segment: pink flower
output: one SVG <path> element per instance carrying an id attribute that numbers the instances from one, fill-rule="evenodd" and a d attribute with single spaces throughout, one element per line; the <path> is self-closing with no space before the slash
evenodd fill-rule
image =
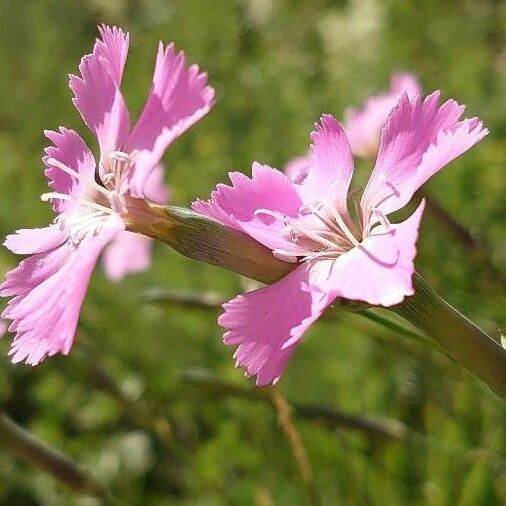
<path id="1" fill-rule="evenodd" d="M 363 108 L 359 109 L 348 108 L 345 114 L 345 120 L 344 127 L 353 152 L 355 156 L 372 159 L 376 156 L 380 140 L 381 130 L 385 123 L 390 113 L 400 99 L 402 94 L 406 93 L 410 99 L 421 94 L 421 87 L 417 79 L 412 75 L 399 73 L 392 75 L 390 90 L 380 94 L 372 96 L 367 100 Z"/>
<path id="2" fill-rule="evenodd" d="M 22 229 L 7 237 L 4 245 L 16 254 L 31 255 L 10 272 L 0 287 L 0 296 L 12 297 L 1 317 L 12 321 L 8 330 L 16 334 L 10 352 L 14 363 L 24 361 L 35 366 L 46 357 L 57 353 L 68 354 L 73 342 L 81 307 L 91 274 L 101 251 L 125 230 L 124 218 L 135 213 L 143 213 L 144 199 L 153 195 L 148 182 L 154 177 L 160 189 L 160 175 L 154 172 L 164 152 L 171 142 L 206 114 L 213 104 L 214 90 L 207 85 L 207 77 L 194 66 L 187 67 L 183 53 L 177 53 L 172 44 L 165 48 L 159 44 L 152 86 L 144 108 L 136 124 L 131 129 L 128 109 L 119 90 L 129 44 L 129 35 L 118 28 L 102 26 L 92 54 L 83 57 L 79 67 L 81 76 L 70 76 L 70 87 L 74 94 L 73 102 L 87 125 L 96 136 L 100 147 L 100 159 L 97 165 L 90 150 L 76 132 L 64 128 L 44 133 L 53 144 L 47 148 L 43 159 L 52 192 L 43 195 L 42 200 L 51 200 L 57 216 L 53 224 L 41 229 Z M 108 269 L 118 275 L 132 267 L 109 265 Z"/>
<path id="3" fill-rule="evenodd" d="M 305 332 L 336 298 L 363 301 L 372 305 L 392 306 L 414 293 L 412 281 L 418 229 L 424 207 L 423 201 L 410 217 L 399 223 L 391 223 L 387 215 L 404 207 L 418 188 L 434 174 L 485 136 L 487 132 L 477 118 L 460 120 L 464 107 L 451 100 L 438 107 L 439 91 L 423 100 L 403 95 L 383 129 L 378 157 L 369 181 L 355 212 L 349 212 L 349 187 L 353 172 L 352 152 L 344 130 L 332 116 L 324 115 L 311 136 L 312 142 L 307 176 L 298 182 L 291 181 L 285 174 L 266 165 L 254 164 L 251 178 L 237 172 L 230 173 L 232 186 L 219 184 L 209 200 L 194 202 L 194 210 L 246 233 L 272 250 L 279 259 L 296 263 L 295 268 L 277 283 L 238 296 L 226 304 L 218 322 L 227 329 L 223 342 L 238 347 L 235 353 L 236 365 L 244 368 L 248 375 L 256 375 L 258 385 L 275 383 Z"/>
<path id="4" fill-rule="evenodd" d="M 369 97 L 362 109 L 348 108 L 345 113 L 345 119 L 344 128 L 354 156 L 373 160 L 377 153 L 382 129 L 387 120 L 390 113 L 397 104 L 403 93 L 407 94 L 410 99 L 420 95 L 422 90 L 416 78 L 410 74 L 394 73 L 391 78 L 390 91 Z M 309 155 L 304 155 L 291 160 L 285 167 L 285 172 L 290 179 L 295 182 L 307 173 L 309 162 Z"/>

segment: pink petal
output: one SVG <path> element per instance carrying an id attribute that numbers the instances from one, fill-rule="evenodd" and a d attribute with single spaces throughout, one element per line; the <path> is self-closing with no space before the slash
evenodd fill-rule
<path id="1" fill-rule="evenodd" d="M 93 54 L 97 55 L 100 59 L 106 62 L 106 67 L 115 83 L 119 86 L 121 82 L 128 53 L 129 43 L 129 34 L 122 31 L 122 29 L 115 26 L 111 27 L 104 24 L 98 27 L 101 38 L 97 38 L 93 50 Z"/>
<path id="2" fill-rule="evenodd" d="M 120 29 L 102 26 L 100 30 L 103 40 L 97 40 L 92 54 L 83 57 L 79 66 L 81 76 L 70 75 L 69 85 L 74 94 L 73 102 L 87 125 L 98 138 L 102 158 L 113 151 L 121 149 L 130 129 L 129 113 L 119 87 L 124 64 L 128 48 L 128 34 L 124 34 Z"/>
<path id="3" fill-rule="evenodd" d="M 165 48 L 161 42 L 158 50 L 152 86 L 150 93 L 142 113 L 126 142 L 125 149 L 128 153 L 137 149 L 136 164 L 130 181 L 132 196 L 137 197 L 142 197 L 142 190 L 145 180 L 153 168 L 158 162 L 171 142 L 182 134 L 208 112 L 214 103 L 214 89 L 207 85 L 207 74 L 201 73 L 196 65 L 186 67 L 185 58 L 183 52 L 176 53 L 175 46 L 171 44 Z"/>
<path id="4" fill-rule="evenodd" d="M 443 167 L 482 139 L 488 132 L 477 118 L 459 120 L 465 108 L 450 99 L 441 106 L 438 106 L 439 92 L 434 92 L 422 102 L 418 99 L 410 100 L 405 94 L 390 116 L 383 130 L 380 149 L 375 167 L 362 197 L 361 206 L 367 219 L 370 211 L 375 208 L 386 214 L 402 208 L 412 197 L 415 191 Z"/>
<path id="5" fill-rule="evenodd" d="M 143 193 L 144 196 L 154 202 L 160 204 L 167 204 L 170 199 L 170 190 L 165 181 L 165 173 L 163 163 L 158 163 L 154 168 L 147 179 L 144 186 Z"/>
<path id="6" fill-rule="evenodd" d="M 302 183 L 307 176 L 309 171 L 310 159 L 308 155 L 297 157 L 289 161 L 284 168 L 284 173 L 288 176 L 289 180 L 296 184 Z"/>
<path id="7" fill-rule="evenodd" d="M 239 296 L 224 305 L 225 312 L 219 317 L 219 324 L 228 329 L 223 338 L 225 344 L 238 346 L 234 355 L 237 367 L 243 367 L 248 375 L 257 377 L 256 382 L 260 387 L 278 381 L 288 361 L 307 328 L 320 316 L 330 302 L 327 295 L 318 291 L 310 292 L 303 289 L 308 277 L 308 264 L 303 264 L 291 272 L 281 280 L 273 284 Z"/>
<path id="8" fill-rule="evenodd" d="M 14 253 L 23 255 L 30 254 L 34 254 L 49 251 L 57 247 L 67 240 L 68 234 L 61 229 L 58 225 L 52 225 L 48 227 L 39 229 L 22 229 L 18 230 L 13 234 L 8 235 L 3 245 Z"/>
<path id="9" fill-rule="evenodd" d="M 393 108 L 397 105 L 402 93 L 406 93 L 408 97 L 413 98 L 421 94 L 421 89 L 420 85 L 415 77 L 409 74 L 394 74 L 391 79 L 391 87 L 388 92 L 372 96 L 367 101 L 362 109 L 355 109 L 349 108 L 346 112 L 346 116 L 345 129 L 353 151 L 354 155 L 365 158 L 373 158 L 377 153 L 380 140 L 381 130 Z"/>
<path id="10" fill-rule="evenodd" d="M 310 285 L 331 295 L 348 299 L 363 301 L 373 305 L 391 306 L 400 303 L 405 297 L 414 294 L 412 280 L 419 224 L 423 213 L 425 202 L 422 202 L 415 212 L 406 220 L 387 229 L 383 225 L 377 226 L 365 240 L 358 246 L 334 260 L 319 261 L 311 272 Z"/>
<path id="11" fill-rule="evenodd" d="M 24 295 L 62 268 L 68 258 L 70 252 L 70 248 L 61 247 L 51 251 L 33 255 L 20 262 L 19 266 L 5 274 L 6 278 L 0 286 L 0 296 L 5 297 L 20 295 Z"/>
<path id="12" fill-rule="evenodd" d="M 316 129 L 311 135 L 312 144 L 309 158 L 310 162 L 308 175 L 301 184 L 301 192 L 305 203 L 321 200 L 332 186 L 335 201 L 341 215 L 348 216 L 347 203 L 347 196 L 354 169 L 352 152 L 348 141 L 345 132 L 333 116 L 327 114 L 322 116 L 320 124 L 316 124 Z"/>
<path id="13" fill-rule="evenodd" d="M 45 148 L 45 157 L 42 159 L 47 167 L 45 173 L 46 176 L 49 180 L 49 186 L 57 192 L 67 194 L 71 194 L 78 197 L 86 190 L 80 181 L 57 168 L 52 166 L 48 161 L 51 157 L 55 159 L 93 181 L 96 165 L 93 155 L 83 140 L 75 131 L 60 127 L 59 132 L 46 130 L 44 135 L 54 144 Z M 69 207 L 69 201 L 53 200 L 53 207 L 56 212 L 60 213 Z"/>
<path id="14" fill-rule="evenodd" d="M 7 331 L 8 330 L 8 326 L 4 321 L 0 320 L 0 337 L 3 337 Z"/>
<path id="15" fill-rule="evenodd" d="M 28 364 L 35 365 L 46 357 L 59 353 L 68 354 L 72 345 L 81 307 L 90 277 L 99 255 L 105 246 L 125 225 L 116 217 L 111 217 L 110 221 L 96 237 L 83 241 L 78 248 L 73 248 L 67 243 L 50 252 L 36 255 L 25 260 L 7 276 L 7 280 L 0 286 L 1 295 L 16 295 L 8 304 L 1 318 L 13 320 L 8 330 L 16 333 L 10 352 L 14 363 L 25 360 Z"/>
<path id="16" fill-rule="evenodd" d="M 299 216 L 299 211 L 302 201 L 295 185 L 291 183 L 283 173 L 266 165 L 253 163 L 251 179 L 242 173 L 236 172 L 228 173 L 233 186 L 219 184 L 208 202 L 198 201 L 193 204 L 193 209 L 228 226 L 244 231 L 266 246 L 272 249 L 280 249 L 293 252 L 298 251 L 297 245 L 283 237 L 285 222 L 281 219 L 283 215 L 295 218 Z M 278 218 L 256 211 L 264 209 L 282 215 Z"/>
<path id="17" fill-rule="evenodd" d="M 133 273 L 145 271 L 151 266 L 151 260 L 152 240 L 147 237 L 127 231 L 122 231 L 107 246 L 103 255 L 103 266 L 106 276 L 113 281 L 120 281 L 125 275 Z"/>
<path id="18" fill-rule="evenodd" d="M 394 107 L 403 93 L 406 93 L 410 99 L 414 98 L 422 94 L 422 89 L 420 83 L 417 78 L 413 75 L 408 73 L 394 73 L 391 77 L 390 95 L 396 95 L 396 103 L 395 102 Z M 391 108 L 385 117 L 385 122 L 391 110 Z"/>

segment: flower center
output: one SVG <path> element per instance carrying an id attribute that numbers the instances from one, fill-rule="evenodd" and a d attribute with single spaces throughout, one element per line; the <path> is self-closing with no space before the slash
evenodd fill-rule
<path id="1" fill-rule="evenodd" d="M 343 217 L 335 205 L 327 199 L 302 206 L 300 213 L 308 218 L 306 219 L 293 220 L 289 219 L 285 221 L 287 228 L 293 230 L 292 239 L 294 242 L 299 243 L 303 241 L 311 245 L 310 250 L 304 259 L 307 260 L 315 258 L 334 258 L 344 253 L 354 247 L 360 244 L 359 240 L 352 229 L 355 228 L 349 216 Z"/>
<path id="2" fill-rule="evenodd" d="M 100 183 L 95 180 L 95 178 L 77 171 L 54 158 L 49 157 L 45 160 L 46 164 L 58 169 L 79 181 L 83 189 L 78 194 L 55 192 L 44 193 L 41 197 L 42 201 L 57 200 L 72 202 L 77 205 L 65 210 L 54 220 L 60 227 L 68 232 L 68 243 L 76 247 L 84 240 L 95 236 L 100 233 L 109 217 L 115 214 L 121 215 L 127 210 L 126 203 L 127 180 L 134 156 L 120 151 L 116 151 L 109 154 L 105 162 L 100 165 L 101 170 Z"/>
<path id="3" fill-rule="evenodd" d="M 119 194 L 123 191 L 124 192 L 128 176 L 135 157 L 136 153 L 129 154 L 121 151 L 114 151 L 109 154 L 104 162 L 100 162 L 100 178 L 105 187 L 110 190 Z"/>
<path id="4" fill-rule="evenodd" d="M 299 212 L 301 216 L 294 218 L 282 213 L 266 209 L 258 209 L 254 214 L 261 215 L 267 215 L 280 220 L 286 225 L 282 236 L 299 247 L 296 252 L 279 249 L 273 251 L 274 255 L 282 260 L 294 262 L 302 257 L 303 261 L 318 259 L 334 259 L 355 247 L 361 246 L 361 242 L 370 234 L 372 229 L 378 222 L 388 231 L 390 224 L 389 220 L 380 210 L 373 208 L 370 213 L 370 217 L 363 223 L 362 213 L 355 202 L 357 220 L 353 220 L 347 210 L 343 211 L 336 203 L 335 193 L 331 190 L 324 199 L 300 206 Z"/>
<path id="5" fill-rule="evenodd" d="M 299 210 L 302 217 L 293 218 L 281 213 L 267 209 L 258 209 L 254 214 L 259 215 L 267 215 L 283 221 L 285 225 L 285 229 L 283 233 L 284 238 L 300 247 L 300 256 L 303 256 L 303 260 L 310 260 L 316 258 L 334 258 L 359 245 L 361 235 L 356 232 L 357 226 L 353 224 L 348 214 L 344 218 L 330 199 L 326 199 L 302 206 Z M 296 261 L 297 257 L 289 251 L 275 250 L 273 254 L 284 261 Z"/>

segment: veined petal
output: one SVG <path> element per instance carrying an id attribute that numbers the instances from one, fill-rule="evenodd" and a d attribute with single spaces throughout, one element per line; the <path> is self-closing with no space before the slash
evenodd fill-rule
<path id="1" fill-rule="evenodd" d="M 120 281 L 128 274 L 145 271 L 151 266 L 151 262 L 152 240 L 145 236 L 127 231 L 121 231 L 107 246 L 102 257 L 104 271 L 108 278 L 114 281 Z"/>
<path id="2" fill-rule="evenodd" d="M 354 169 L 353 158 L 349 142 L 343 129 L 332 115 L 326 114 L 322 116 L 320 124 L 316 124 L 316 130 L 312 132 L 311 137 L 312 142 L 310 150 L 308 174 L 299 187 L 305 203 L 321 200 L 327 194 L 328 190 L 332 188 L 333 197 L 340 214 L 344 216 L 348 216 L 347 203 L 347 196 Z"/>
<path id="3" fill-rule="evenodd" d="M 310 162 L 310 157 L 308 155 L 297 157 L 289 161 L 286 165 L 284 169 L 284 173 L 286 174 L 290 181 L 296 184 L 301 184 L 308 175 Z"/>
<path id="4" fill-rule="evenodd" d="M 71 252 L 71 248 L 61 247 L 48 252 L 33 255 L 21 261 L 17 267 L 7 273 L 4 281 L 0 286 L 0 296 L 5 297 L 24 295 L 62 268 Z"/>
<path id="5" fill-rule="evenodd" d="M 23 255 L 40 253 L 53 250 L 67 240 L 68 234 L 57 225 L 51 225 L 45 228 L 23 229 L 18 230 L 13 234 L 8 235 L 4 242 L 4 246 L 14 253 Z"/>
<path id="6" fill-rule="evenodd" d="M 7 280 L 0 286 L 0 291 L 3 296 L 15 294 L 2 314 L 2 318 L 13 320 L 8 330 L 16 333 L 10 352 L 14 363 L 25 360 L 28 364 L 35 365 L 46 357 L 59 353 L 67 354 L 70 350 L 73 341 L 81 307 L 92 271 L 101 252 L 105 246 L 124 226 L 119 218 L 112 216 L 99 234 L 82 242 L 76 249 L 66 243 L 52 251 L 33 256 L 24 261 L 7 276 Z"/>
<path id="7" fill-rule="evenodd" d="M 288 361 L 307 328 L 319 317 L 331 301 L 327 295 L 319 291 L 304 291 L 308 277 L 308 264 L 303 264 L 292 271 L 281 280 L 273 284 L 239 296 L 223 305 L 225 312 L 219 317 L 219 324 L 227 329 L 223 339 L 225 344 L 237 346 L 235 354 L 236 366 L 244 368 L 247 375 L 256 377 L 256 384 L 261 386 L 278 381 Z"/>
<path id="8" fill-rule="evenodd" d="M 193 204 L 193 209 L 228 226 L 244 231 L 255 239 L 271 249 L 279 249 L 296 254 L 299 249 L 296 244 L 284 238 L 283 234 L 285 224 L 282 218 L 284 215 L 297 219 L 302 201 L 295 184 L 291 183 L 285 174 L 266 165 L 254 163 L 251 178 L 239 172 L 228 173 L 233 186 L 221 184 L 212 192 L 210 200 L 206 202 L 198 201 Z M 261 210 L 268 210 L 273 214 L 267 214 Z"/>
<path id="9" fill-rule="evenodd" d="M 153 168 L 158 162 L 171 142 L 182 134 L 208 112 L 214 103 L 214 89 L 207 84 L 207 74 L 199 72 L 198 66 L 194 65 L 187 67 L 183 52 L 176 53 L 175 46 L 171 44 L 165 48 L 160 42 L 158 50 L 152 86 L 143 111 L 127 140 L 125 146 L 127 152 L 137 151 L 134 168 L 132 172 L 130 184 L 133 197 L 142 197 L 144 182 Z"/>
<path id="10" fill-rule="evenodd" d="M 434 92 L 422 102 L 417 98 L 410 100 L 405 94 L 389 117 L 383 130 L 380 148 L 376 164 L 363 195 L 361 205 L 366 222 L 372 209 L 377 209 L 385 215 L 401 208 L 411 199 L 415 191 L 433 175 L 451 161 L 481 140 L 488 132 L 477 118 L 459 121 L 465 107 L 450 99 L 438 107 L 439 92 Z"/>
<path id="11" fill-rule="evenodd" d="M 60 127 L 59 132 L 48 130 L 44 132 L 45 136 L 54 144 L 45 148 L 43 160 L 47 168 L 45 174 L 49 181 L 49 186 L 56 191 L 60 193 L 73 195 L 77 197 L 82 195 L 85 190 L 85 186 L 80 181 L 68 174 L 53 166 L 50 161 L 52 157 L 90 180 L 94 180 L 96 164 L 92 153 L 84 141 L 75 131 Z M 69 202 L 55 199 L 53 201 L 53 207 L 56 212 L 60 213 L 69 207 Z"/>
<path id="12" fill-rule="evenodd" d="M 104 24 L 98 27 L 101 38 L 97 38 L 92 52 L 105 62 L 106 67 L 115 83 L 119 86 L 121 82 L 128 53 L 129 43 L 129 33 L 125 33 L 121 28 L 114 26 L 110 27 Z"/>
<path id="13" fill-rule="evenodd" d="M 120 90 L 119 86 L 128 47 L 128 36 L 118 29 L 102 27 L 101 32 L 102 39 L 97 40 L 94 47 L 94 52 L 83 57 L 79 66 L 81 76 L 70 75 L 69 85 L 74 94 L 73 102 L 90 130 L 97 136 L 100 146 L 102 160 L 111 152 L 122 148 L 130 129 L 129 113 Z"/>
<path id="14" fill-rule="evenodd" d="M 314 289 L 319 289 L 331 295 L 352 300 L 363 301 L 373 305 L 391 306 L 400 303 L 405 297 L 414 294 L 412 279 L 414 272 L 414 259 L 416 255 L 416 243 L 418 236 L 418 230 L 425 203 L 423 201 L 416 210 L 406 221 L 387 227 L 380 225 L 374 228 L 371 233 L 360 245 L 341 255 L 335 260 L 321 260 L 316 262 L 310 279 L 310 283 Z"/>
<path id="15" fill-rule="evenodd" d="M 377 153 L 380 140 L 381 130 L 393 108 L 397 105 L 402 93 L 406 93 L 410 99 L 420 95 L 421 91 L 420 85 L 416 78 L 410 74 L 397 73 L 392 75 L 390 91 L 370 97 L 362 108 L 358 109 L 349 108 L 346 112 L 345 130 L 349 140 L 354 155 L 365 158 L 374 158 Z"/>

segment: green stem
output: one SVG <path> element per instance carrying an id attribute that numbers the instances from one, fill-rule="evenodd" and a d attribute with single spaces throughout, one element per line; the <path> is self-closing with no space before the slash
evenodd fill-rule
<path id="1" fill-rule="evenodd" d="M 51 475 L 58 481 L 79 493 L 94 496 L 104 496 L 103 487 L 98 483 L 74 462 L 60 452 L 41 441 L 17 424 L 4 413 L 0 413 L 0 441 L 16 455 L 28 463 Z"/>
<path id="2" fill-rule="evenodd" d="M 445 301 L 427 284 L 419 274 L 414 274 L 415 295 L 408 297 L 400 304 L 390 309 L 437 341 L 458 363 L 483 381 L 496 393 L 506 400 L 506 351 L 487 334 Z"/>
<path id="3" fill-rule="evenodd" d="M 271 250 L 244 233 L 238 230 L 228 227 L 188 209 L 174 206 L 161 206 L 149 203 L 149 209 L 152 214 L 150 219 L 139 219 L 134 215 L 129 218 L 127 225 L 128 230 L 149 236 L 166 244 L 188 258 L 218 266 L 264 283 L 269 284 L 280 279 L 293 269 L 295 265 L 279 260 L 273 256 Z"/>
<path id="4" fill-rule="evenodd" d="M 453 456 L 470 463 L 478 461 L 485 462 L 501 473 L 506 471 L 506 461 L 503 456 L 482 447 L 465 447 L 425 435 L 414 430 L 397 419 L 347 413 L 326 406 L 289 402 L 295 416 L 299 419 L 311 422 L 329 430 L 339 430 L 354 431 L 361 433 L 374 440 L 387 442 L 412 443 L 423 448 L 429 446 L 435 450 Z M 182 379 L 185 383 L 199 388 L 209 396 L 226 398 L 231 397 L 240 398 L 251 401 L 264 403 L 272 406 L 268 389 L 251 388 L 230 383 L 220 379 L 209 371 L 200 369 L 183 371 Z"/>
<path id="5" fill-rule="evenodd" d="M 370 310 L 364 309 L 365 310 L 356 311 L 355 313 L 388 329 L 396 333 L 409 338 L 410 339 L 422 343 L 431 348 L 445 355 L 449 358 L 451 358 L 443 348 L 437 343 L 420 332 L 416 332 L 405 327 Z"/>

